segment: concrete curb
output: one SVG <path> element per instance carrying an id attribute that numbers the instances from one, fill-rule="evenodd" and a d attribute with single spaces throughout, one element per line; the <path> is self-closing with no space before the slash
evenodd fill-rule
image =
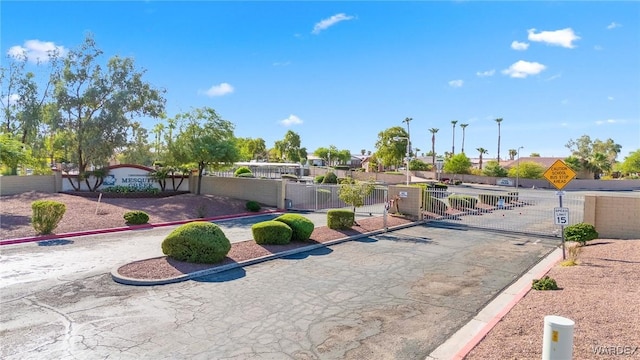
<path id="1" fill-rule="evenodd" d="M 328 241 L 324 243 L 315 244 L 273 254 L 240 262 L 218 266 L 170 278 L 149 280 L 129 278 L 119 274 L 118 269 L 125 265 L 119 265 L 111 271 L 112 278 L 115 282 L 126 285 L 143 286 L 165 285 L 184 281 L 199 277 L 215 274 L 236 268 L 243 267 L 283 257 L 313 250 L 320 248 L 329 246 L 366 237 L 378 235 L 388 231 L 397 230 L 423 224 L 423 220 L 411 223 L 390 227 L 387 230 L 383 229 Z"/>
<path id="2" fill-rule="evenodd" d="M 556 248 L 535 265 L 512 284 L 500 293 L 470 321 L 450 337 L 430 354 L 425 360 L 437 360 L 452 359 L 459 360 L 463 359 L 516 304 L 531 290 L 531 284 L 533 279 L 538 279 L 542 277 L 552 269 L 562 258 L 562 248 Z"/>
<path id="3" fill-rule="evenodd" d="M 0 240 L 0 246 L 43 241 L 55 239 L 101 234 L 135 230 L 150 229 L 160 227 L 179 225 L 195 221 L 212 221 L 263 215 L 268 214 L 283 212 L 283 210 L 277 209 L 258 212 L 251 212 L 229 215 L 225 215 L 216 217 L 182 220 L 169 222 L 150 224 L 126 226 L 122 227 L 92 230 L 59 234 L 54 234 L 3 240 Z"/>

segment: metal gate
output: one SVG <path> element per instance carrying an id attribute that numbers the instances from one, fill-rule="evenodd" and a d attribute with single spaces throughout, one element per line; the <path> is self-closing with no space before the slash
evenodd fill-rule
<path id="1" fill-rule="evenodd" d="M 521 189 L 509 191 L 503 189 L 456 186 L 445 190 L 425 189 L 423 205 L 425 218 L 450 226 L 454 224 L 459 225 L 514 232 L 526 233 L 549 236 L 561 236 L 561 226 L 554 223 L 554 208 L 559 207 L 559 201 L 558 192 L 554 191 L 538 189 Z M 563 208 L 569 208 L 569 217 L 567 225 L 583 222 L 584 196 L 564 191 L 563 198 Z"/>
<path id="2" fill-rule="evenodd" d="M 285 190 L 285 207 L 289 209 L 303 211 L 326 211 L 330 209 L 343 208 L 352 208 L 339 198 L 339 190 L 341 185 L 335 185 L 287 182 Z M 356 208 L 356 214 L 372 214 L 383 215 L 387 196 L 387 186 L 376 185 L 372 193 L 366 197 L 364 205 Z"/>

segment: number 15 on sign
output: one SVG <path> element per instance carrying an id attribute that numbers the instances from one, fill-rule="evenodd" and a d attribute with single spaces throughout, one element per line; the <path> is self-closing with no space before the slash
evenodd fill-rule
<path id="1" fill-rule="evenodd" d="M 556 225 L 568 225 L 569 221 L 569 209 L 564 207 L 555 207 L 554 210 L 554 220 Z"/>

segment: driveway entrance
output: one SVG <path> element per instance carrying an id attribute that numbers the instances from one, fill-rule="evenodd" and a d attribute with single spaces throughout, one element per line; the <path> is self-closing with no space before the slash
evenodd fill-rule
<path id="1" fill-rule="evenodd" d="M 37 282 L 37 286 L 19 279 L 18 273 L 10 284 L 2 282 L 0 357 L 4 359 L 97 359 L 106 357 L 124 359 L 363 359 L 423 359 L 471 318 L 499 292 L 555 248 L 556 241 L 551 238 L 499 233 L 470 229 L 455 230 L 431 227 L 426 224 L 345 243 L 181 283 L 152 287 L 132 287 L 114 283 L 107 272 L 82 276 L 76 275 Z M 29 245 L 14 249 L 6 248 L 2 256 L 29 256 Z"/>

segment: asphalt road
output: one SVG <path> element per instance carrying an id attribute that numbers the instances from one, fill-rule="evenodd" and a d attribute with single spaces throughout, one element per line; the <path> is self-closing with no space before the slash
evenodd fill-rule
<path id="1" fill-rule="evenodd" d="M 73 238 L 42 246 L 30 243 L 0 248 L 0 358 L 7 359 L 331 359 L 422 359 L 468 321 L 498 293 L 556 247 L 557 239 L 466 229 L 450 229 L 420 225 L 404 229 L 176 284 L 150 287 L 125 286 L 112 281 L 109 272 L 112 268 L 136 259 L 161 255 L 158 243 L 168 228 Z M 237 223 L 236 229 L 241 232 L 244 225 Z"/>

